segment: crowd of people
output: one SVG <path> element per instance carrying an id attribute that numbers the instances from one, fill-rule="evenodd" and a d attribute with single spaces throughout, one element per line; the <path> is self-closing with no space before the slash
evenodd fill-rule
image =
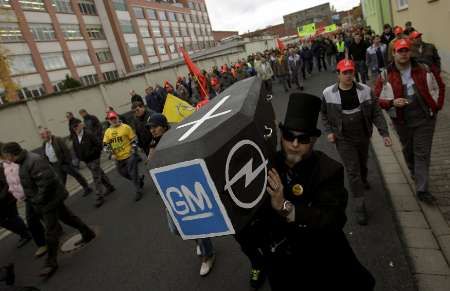
<path id="1" fill-rule="evenodd" d="M 273 49 L 251 55 L 239 61 L 201 71 L 206 83 L 205 89 L 193 74 L 177 77 L 175 86 L 168 81 L 145 89 L 144 98 L 131 89 L 129 94 L 132 117 L 118 114 L 110 105 L 106 110 L 106 123 L 83 108 L 79 110 L 80 120 L 71 112 L 66 113 L 70 147 L 64 139 L 53 135 L 47 127 L 39 129 L 43 144 L 39 154 L 25 150 L 16 142 L 0 143 L 0 225 L 19 236 L 19 248 L 33 240 L 37 247 L 35 257 L 48 256 L 40 276 L 48 277 L 56 271 L 59 240 L 62 232 L 60 221 L 78 230 L 82 238 L 74 244 L 81 246 L 96 238 L 95 232 L 71 211 L 64 202 L 68 195 L 66 188 L 67 175 L 73 176 L 83 189 L 83 197 L 96 192 L 95 207 L 101 207 L 108 195 L 117 190 L 101 167 L 101 156 L 104 151 L 114 160 L 119 174 L 133 185 L 136 202 L 142 200 L 145 177 L 140 171 L 139 162 L 151 159 L 162 136 L 171 128 L 163 112 L 167 95 L 171 94 L 193 105 L 213 99 L 234 83 L 252 76 L 258 76 L 269 94 L 273 93 L 273 81 L 279 82 L 279 88 L 288 93 L 295 84 L 296 90 L 290 97 L 285 121 L 281 126 L 281 150 L 268 177 L 268 192 L 271 198 L 270 206 L 258 212 L 252 223 L 235 237 L 251 263 L 250 284 L 255 291 L 261 286 L 267 274 L 272 290 L 294 290 L 293 282 L 286 279 L 302 274 L 304 286 L 314 286 L 315 291 L 341 287 L 346 290 L 373 290 L 375 282 L 371 274 L 359 263 L 342 231 L 346 221 L 347 192 L 344 186 L 344 167 L 349 179 L 349 188 L 355 202 L 355 216 L 358 224 L 367 225 L 369 221 L 365 193 L 370 187 L 367 165 L 370 140 L 374 124 L 388 147 L 392 145 L 388 128 L 381 109 L 388 110 L 403 147 L 403 153 L 416 184 L 417 198 L 432 205 L 434 198 L 428 189 L 428 177 L 433 133 L 438 112 L 443 106 L 445 87 L 440 76 L 440 58 L 434 45 L 424 42 L 420 33 L 408 22 L 405 27 L 385 25 L 383 35 L 377 35 L 368 27 L 355 27 L 345 31 L 298 42 L 283 49 Z M 336 71 L 338 80 L 335 84 L 325 84 L 322 98 L 302 93 L 314 70 L 320 71 L 329 69 Z M 315 127 L 320 113 L 324 126 L 324 132 L 329 142 L 335 144 L 344 166 L 312 148 L 322 132 Z M 208 275 L 214 264 L 214 248 L 211 239 L 197 239 L 197 253 L 202 259 L 200 276 Z M 93 190 L 77 168 L 80 160 L 85 163 L 95 181 Z M 17 209 L 17 201 L 25 203 L 26 224 L 19 215 Z M 10 284 L 13 266 L 2 268 Z M 177 235 L 177 230 L 171 218 L 167 216 L 170 231 Z M 329 280 L 319 280 L 319 274 L 323 278 L 324 273 Z"/>

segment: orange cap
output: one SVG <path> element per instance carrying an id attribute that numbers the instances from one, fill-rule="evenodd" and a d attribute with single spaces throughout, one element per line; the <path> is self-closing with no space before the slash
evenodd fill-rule
<path id="1" fill-rule="evenodd" d="M 212 78 L 211 81 L 211 86 L 217 86 L 215 85 L 219 84 L 219 80 L 216 78 Z"/>
<path id="2" fill-rule="evenodd" d="M 421 33 L 417 31 L 414 31 L 410 33 L 409 38 L 412 40 L 422 36 L 422 33 Z"/>
<path id="3" fill-rule="evenodd" d="M 402 34 L 404 31 L 402 27 L 400 26 L 396 26 L 394 29 L 394 34 L 397 35 Z"/>
<path id="4" fill-rule="evenodd" d="M 411 46 L 411 42 L 407 39 L 397 39 L 394 44 L 394 48 L 395 52 L 403 48 L 408 48 L 409 50 Z"/>
<path id="5" fill-rule="evenodd" d="M 116 118 L 116 119 L 118 118 L 118 114 L 114 111 L 109 111 L 107 114 L 106 119 L 112 119 Z"/>
<path id="6" fill-rule="evenodd" d="M 343 72 L 351 70 L 355 71 L 355 66 L 352 60 L 344 59 L 337 64 L 337 67 L 336 67 L 339 72 Z"/>

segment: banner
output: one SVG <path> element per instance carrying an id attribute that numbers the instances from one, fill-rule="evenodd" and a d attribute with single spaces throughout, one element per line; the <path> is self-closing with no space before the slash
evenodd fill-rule
<path id="1" fill-rule="evenodd" d="M 189 72 L 193 74 L 194 75 L 199 86 L 200 96 L 202 100 L 207 99 L 208 99 L 207 87 L 207 82 L 206 77 L 201 74 L 201 72 L 195 64 L 194 64 L 189 55 L 182 47 L 178 47 L 179 52 L 182 54 L 186 65 L 188 68 Z"/>
<path id="2" fill-rule="evenodd" d="M 178 123 L 195 112 L 195 108 L 193 107 L 187 102 L 171 94 L 167 94 L 166 100 L 163 111 L 163 115 L 165 115 L 169 123 Z"/>
<path id="3" fill-rule="evenodd" d="M 300 28 L 299 26 L 298 31 L 299 37 L 307 37 L 315 34 L 316 32 L 315 23 L 312 23 L 305 25 Z"/>
<path id="4" fill-rule="evenodd" d="M 337 30 L 337 26 L 336 24 L 332 24 L 332 25 L 325 26 L 325 33 L 333 32 Z"/>
<path id="5" fill-rule="evenodd" d="M 286 48 L 283 42 L 278 38 L 277 39 L 277 46 L 280 51 L 282 51 L 286 49 Z"/>

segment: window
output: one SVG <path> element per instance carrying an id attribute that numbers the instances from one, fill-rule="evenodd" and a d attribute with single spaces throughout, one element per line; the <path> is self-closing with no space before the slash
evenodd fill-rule
<path id="1" fill-rule="evenodd" d="M 166 49 L 164 45 L 165 44 L 159 44 L 157 48 L 158 48 L 158 51 L 160 55 L 165 54 L 166 54 Z"/>
<path id="2" fill-rule="evenodd" d="M 39 97 L 44 95 L 45 93 L 45 89 L 44 91 L 43 85 L 34 85 L 36 86 L 31 86 L 23 88 L 18 91 L 18 97 L 23 100 L 24 99 Z"/>
<path id="3" fill-rule="evenodd" d="M 169 21 L 176 21 L 175 13 L 168 11 L 167 13 L 167 17 Z"/>
<path id="4" fill-rule="evenodd" d="M 59 69 L 66 68 L 66 64 L 64 60 L 63 55 L 62 53 L 48 53 L 44 54 L 41 54 L 42 60 L 44 64 L 45 69 L 49 71 Z"/>
<path id="5" fill-rule="evenodd" d="M 0 0 L 0 8 L 11 8 L 10 1 L 11 0 Z"/>
<path id="6" fill-rule="evenodd" d="M 78 66 L 84 66 L 92 64 L 91 60 L 87 51 L 88 50 L 83 50 L 81 51 L 72 51 L 71 53 L 72 59 L 75 65 Z"/>
<path id="7" fill-rule="evenodd" d="M 72 7 L 70 3 L 70 0 L 52 0 L 53 4 L 52 5 L 56 11 L 56 12 L 61 13 L 73 13 Z"/>
<path id="8" fill-rule="evenodd" d="M 23 10 L 28 10 L 41 11 L 45 11 L 45 8 L 43 0 L 19 0 L 19 3 L 21 3 L 21 6 Z"/>
<path id="9" fill-rule="evenodd" d="M 181 36 L 186 37 L 188 36 L 188 32 L 186 27 L 180 27 Z"/>
<path id="10" fill-rule="evenodd" d="M 138 48 L 138 43 L 136 42 L 131 42 L 127 43 L 128 52 L 130 56 L 139 55 L 140 53 L 139 46 Z"/>
<path id="11" fill-rule="evenodd" d="M 174 36 L 178 37 L 181 36 L 180 28 L 178 27 L 173 27 L 174 35 Z"/>
<path id="12" fill-rule="evenodd" d="M 113 1 L 113 5 L 115 9 L 116 10 L 123 11 L 127 11 L 127 6 L 124 0 L 113 0 L 112 3 Z"/>
<path id="13" fill-rule="evenodd" d="M 172 33 L 170 27 L 163 27 L 163 32 L 165 37 L 171 37 L 172 35 Z"/>
<path id="14" fill-rule="evenodd" d="M 50 24 L 29 24 L 30 30 L 33 36 L 33 39 L 37 41 L 47 41 L 54 40 L 56 39 L 54 30 L 52 25 Z"/>
<path id="15" fill-rule="evenodd" d="M 141 34 L 142 37 L 151 37 L 150 34 L 149 30 L 147 25 L 143 26 L 139 26 L 139 30 Z"/>
<path id="16" fill-rule="evenodd" d="M 159 19 L 160 20 L 164 21 L 167 20 L 166 14 L 165 11 L 158 11 L 158 15 Z"/>
<path id="17" fill-rule="evenodd" d="M 185 17 L 185 21 L 188 22 L 192 22 L 191 19 L 190 15 L 189 14 L 185 14 L 184 17 Z"/>
<path id="18" fill-rule="evenodd" d="M 64 84 L 64 80 L 60 80 L 62 81 L 57 81 L 52 83 L 54 91 L 57 92 L 61 92 Z"/>
<path id="19" fill-rule="evenodd" d="M 145 69 L 145 63 L 140 63 L 142 64 L 138 64 L 134 65 L 135 69 L 136 70 L 140 70 Z"/>
<path id="20" fill-rule="evenodd" d="M 8 42 L 23 41 L 22 33 L 21 32 L 17 23 L 0 23 L 0 42 Z"/>
<path id="21" fill-rule="evenodd" d="M 98 83 L 98 76 L 95 74 L 90 74 L 92 75 L 87 75 L 80 77 L 80 79 L 81 83 L 85 86 L 94 85 L 92 84 Z"/>
<path id="22" fill-rule="evenodd" d="M 194 6 L 195 5 L 191 2 L 188 2 L 188 7 L 191 9 L 195 9 Z"/>
<path id="23" fill-rule="evenodd" d="M 78 3 L 80 10 L 81 14 L 86 15 L 97 15 L 96 7 L 94 1 L 92 0 L 79 0 L 79 3 Z"/>
<path id="24" fill-rule="evenodd" d="M 197 17 L 195 14 L 192 14 L 191 17 L 193 23 L 197 23 L 198 22 Z"/>
<path id="25" fill-rule="evenodd" d="M 79 25 L 67 24 L 62 24 L 61 27 L 61 29 L 64 35 L 64 38 L 67 40 L 76 40 L 83 39 L 83 37 L 81 34 L 80 30 Z"/>
<path id="26" fill-rule="evenodd" d="M 31 55 L 18 55 L 14 56 L 8 56 L 9 63 L 12 76 L 13 75 L 17 75 L 31 73 L 36 72 L 36 69 L 33 62 L 32 57 Z"/>
<path id="27" fill-rule="evenodd" d="M 408 8 L 408 0 L 397 0 L 397 5 L 399 10 Z"/>
<path id="28" fill-rule="evenodd" d="M 181 13 L 177 13 L 176 16 L 178 22 L 185 22 L 184 16 L 185 15 Z"/>
<path id="29" fill-rule="evenodd" d="M 177 49 L 175 45 L 176 44 L 171 44 L 169 45 L 168 45 L 170 53 L 177 53 Z"/>
<path id="30" fill-rule="evenodd" d="M 155 10 L 151 9 L 146 9 L 146 14 L 148 18 L 152 20 L 156 20 L 157 18 Z"/>
<path id="31" fill-rule="evenodd" d="M 90 39 L 105 39 L 105 36 L 102 28 L 101 25 L 86 25 L 86 29 Z"/>
<path id="32" fill-rule="evenodd" d="M 100 49 L 96 51 L 96 55 L 97 59 L 100 63 L 111 62 L 112 60 L 112 55 L 109 49 L 107 48 L 105 49 Z"/>
<path id="33" fill-rule="evenodd" d="M 200 28 L 199 27 L 195 27 L 195 33 L 198 37 L 199 36 L 201 35 Z"/>
<path id="34" fill-rule="evenodd" d="M 155 56 L 156 54 L 155 48 L 154 45 L 146 45 L 145 48 L 146 52 L 148 56 Z"/>
<path id="35" fill-rule="evenodd" d="M 161 31 L 159 26 L 154 26 L 156 27 L 152 27 L 153 36 L 156 37 L 160 37 L 162 36 Z"/>
<path id="36" fill-rule="evenodd" d="M 193 27 L 189 27 L 190 36 L 194 37 L 196 35 L 195 32 L 195 31 Z"/>
<path id="37" fill-rule="evenodd" d="M 122 30 L 123 33 L 134 33 L 133 27 L 131 21 L 127 20 L 120 20 L 120 26 Z"/>
<path id="38" fill-rule="evenodd" d="M 144 13 L 144 12 L 143 8 L 139 7 L 132 7 L 135 17 L 140 19 L 145 18 Z"/>
<path id="39" fill-rule="evenodd" d="M 103 73 L 103 75 L 104 79 L 109 81 L 118 79 L 119 77 L 118 71 L 116 70 L 112 71 L 108 71 Z"/>

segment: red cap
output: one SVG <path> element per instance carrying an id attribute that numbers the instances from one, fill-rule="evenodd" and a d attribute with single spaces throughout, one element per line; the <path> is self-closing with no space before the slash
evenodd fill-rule
<path id="1" fill-rule="evenodd" d="M 421 33 L 417 31 L 414 31 L 410 33 L 409 38 L 412 40 L 422 36 L 422 33 Z"/>
<path id="2" fill-rule="evenodd" d="M 113 111 L 109 111 L 107 114 L 106 119 L 109 119 L 107 120 L 115 118 L 117 119 L 118 118 L 118 114 L 117 113 Z"/>
<path id="3" fill-rule="evenodd" d="M 394 51 L 396 52 L 401 49 L 403 48 L 407 48 L 410 49 L 411 45 L 410 41 L 407 39 L 399 39 L 395 41 L 394 46 Z"/>
<path id="4" fill-rule="evenodd" d="M 394 34 L 397 35 L 402 34 L 404 31 L 402 27 L 400 26 L 396 26 L 394 29 Z"/>
<path id="5" fill-rule="evenodd" d="M 351 70 L 355 71 L 355 66 L 352 60 L 344 59 L 337 64 L 337 67 L 336 67 L 339 72 L 343 72 Z"/>

